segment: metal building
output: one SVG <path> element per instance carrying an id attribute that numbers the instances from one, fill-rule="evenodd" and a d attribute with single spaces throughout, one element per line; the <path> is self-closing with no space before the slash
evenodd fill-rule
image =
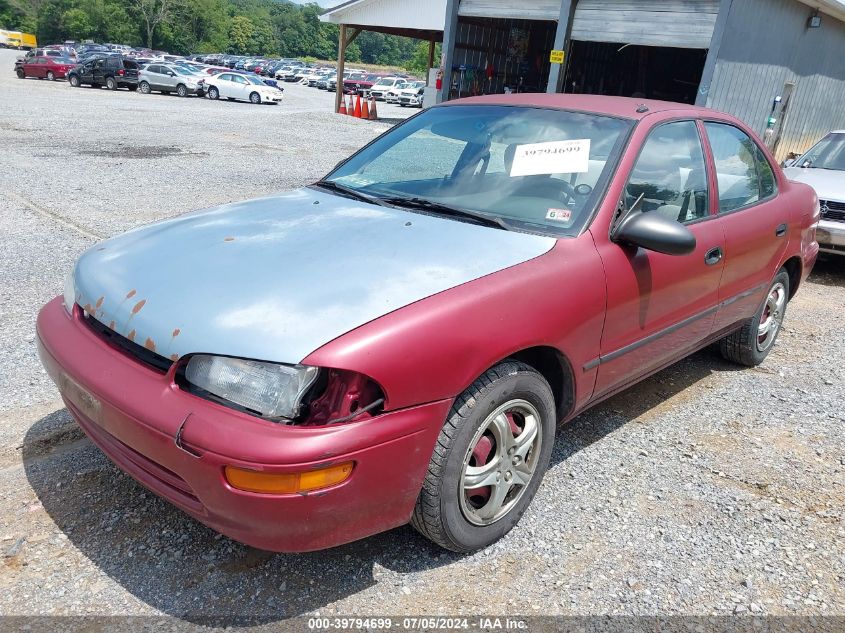
<path id="1" fill-rule="evenodd" d="M 703 105 L 732 113 L 756 129 L 780 158 L 792 151 L 800 152 L 831 129 L 845 127 L 845 0 L 519 0 L 353 0 L 327 11 L 322 20 L 388 32 L 424 32 L 427 39 L 443 39 L 441 99 L 511 91 L 540 91 L 649 97 Z"/>

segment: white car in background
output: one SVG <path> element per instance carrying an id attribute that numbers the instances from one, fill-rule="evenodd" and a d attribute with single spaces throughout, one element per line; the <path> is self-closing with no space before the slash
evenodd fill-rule
<path id="1" fill-rule="evenodd" d="M 411 81 L 406 80 L 399 82 L 390 90 L 385 95 L 385 102 L 396 104 L 400 103 L 400 97 L 406 89 L 412 94 L 416 94 L 420 88 L 425 88 L 425 82 L 421 81 Z"/>
<path id="2" fill-rule="evenodd" d="M 423 103 L 423 92 L 426 85 L 424 81 L 415 81 L 407 84 L 397 92 L 397 101 L 400 106 L 422 107 Z"/>
<path id="3" fill-rule="evenodd" d="M 816 239 L 822 252 L 845 255 L 845 130 L 837 130 L 829 133 L 802 155 L 784 163 L 784 174 L 791 180 L 808 184 L 814 188 L 817 194 L 821 211 L 821 217 L 816 233 Z"/>
<path id="4" fill-rule="evenodd" d="M 368 93 L 377 100 L 384 101 L 388 92 L 395 88 L 397 85 L 406 83 L 406 79 L 399 77 L 382 77 L 372 85 Z"/>
<path id="5" fill-rule="evenodd" d="M 231 100 L 242 100 L 257 104 L 265 103 L 278 104 L 283 100 L 283 94 L 281 90 L 269 86 L 256 76 L 232 72 L 223 72 L 206 80 L 206 91 L 209 98 L 213 100 L 224 98 Z"/>

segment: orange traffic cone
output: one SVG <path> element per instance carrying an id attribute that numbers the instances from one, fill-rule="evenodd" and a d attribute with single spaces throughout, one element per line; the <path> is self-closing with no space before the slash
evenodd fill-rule
<path id="1" fill-rule="evenodd" d="M 354 116 L 353 98 L 350 94 L 348 101 L 347 114 L 350 116 Z"/>
<path id="2" fill-rule="evenodd" d="M 377 120 L 378 118 L 376 100 L 374 97 L 371 97 L 371 105 L 369 115 L 370 120 Z"/>
<path id="3" fill-rule="evenodd" d="M 341 96 L 340 103 L 340 107 L 339 105 L 338 113 L 342 115 L 347 115 L 347 109 L 345 99 Z"/>
<path id="4" fill-rule="evenodd" d="M 365 97 L 362 104 L 361 111 L 361 118 L 369 120 L 370 118 L 370 114 L 368 102 L 368 99 Z"/>
<path id="5" fill-rule="evenodd" d="M 361 118 L 362 114 L 361 109 L 361 101 L 360 94 L 358 94 L 356 99 L 354 112 L 354 116 L 357 118 Z"/>

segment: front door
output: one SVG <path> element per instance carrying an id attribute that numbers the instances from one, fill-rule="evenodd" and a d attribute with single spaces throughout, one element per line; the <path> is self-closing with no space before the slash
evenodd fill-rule
<path id="1" fill-rule="evenodd" d="M 664 122 L 650 132 L 631 171 L 625 193 L 628 209 L 641 197 L 640 204 L 643 212 L 660 214 L 685 224 L 696 237 L 696 249 L 688 255 L 674 256 L 614 243 L 605 235 L 595 235 L 596 244 L 603 261 L 607 287 L 607 312 L 601 347 L 595 395 L 599 396 L 629 383 L 686 354 L 710 334 L 718 304 L 718 291 L 724 263 L 719 250 L 724 248 L 724 234 L 718 219 L 712 214 L 707 174 L 699 129 L 694 120 Z"/>
<path id="2" fill-rule="evenodd" d="M 752 317 L 761 306 L 773 277 L 786 250 L 790 232 L 788 210 L 776 201 L 777 187 L 773 169 L 761 149 L 742 129 L 726 123 L 705 122 L 704 126 L 711 149 L 718 188 L 718 211 L 725 234 L 725 267 L 720 290 L 721 307 L 716 317 L 715 329 L 722 329 Z"/>

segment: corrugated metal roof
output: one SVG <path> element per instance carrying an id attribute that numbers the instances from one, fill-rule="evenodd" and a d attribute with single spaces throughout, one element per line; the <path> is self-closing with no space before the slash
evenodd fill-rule
<path id="1" fill-rule="evenodd" d="M 405 29 L 442 31 L 445 25 L 446 7 L 446 0 L 424 0 L 416 2 L 410 2 L 406 0 L 352 0 L 327 11 L 320 16 L 321 21 L 342 24 L 348 24 Z"/>

